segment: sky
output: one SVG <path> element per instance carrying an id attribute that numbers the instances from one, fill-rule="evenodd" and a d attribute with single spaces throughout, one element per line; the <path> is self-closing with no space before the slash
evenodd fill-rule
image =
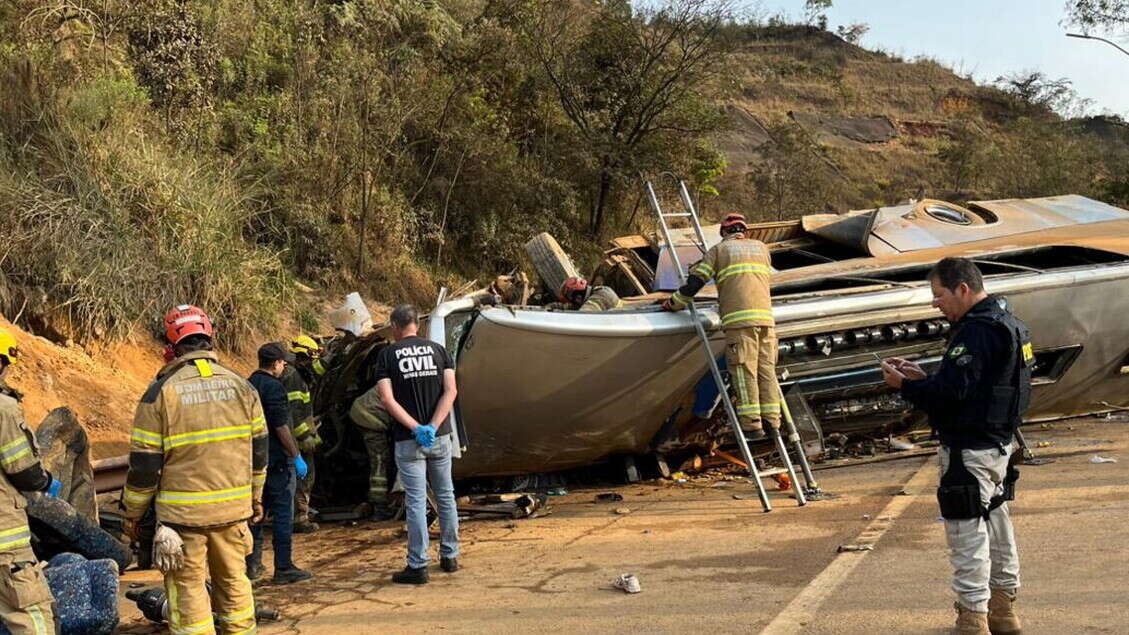
<path id="1" fill-rule="evenodd" d="M 1113 113 L 1129 117 L 1129 56 L 1102 42 L 1065 37 L 1065 32 L 1078 29 L 1059 25 L 1064 16 L 1065 0 L 948 0 L 944 2 L 927 2 L 923 0 L 836 0 L 827 14 L 831 31 L 839 25 L 863 22 L 871 27 L 859 44 L 870 49 L 880 48 L 910 59 L 920 55 L 935 59 L 964 75 L 971 74 L 978 82 L 987 83 L 1000 76 L 1026 70 L 1039 70 L 1052 79 L 1069 78 L 1079 97 L 1094 100 L 1088 114 Z M 804 2 L 800 0 L 742 0 L 742 4 L 764 15 L 781 12 L 799 19 Z M 1104 35 L 1128 50 L 1129 38 Z"/>

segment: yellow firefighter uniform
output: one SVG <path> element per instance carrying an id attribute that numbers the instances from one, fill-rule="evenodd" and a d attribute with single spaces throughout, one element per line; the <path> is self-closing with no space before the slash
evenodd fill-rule
<path id="1" fill-rule="evenodd" d="M 239 374 L 219 364 L 211 351 L 197 351 L 179 357 L 163 368 L 142 397 L 136 411 L 131 438 L 130 467 L 123 496 L 124 516 L 137 521 L 154 502 L 158 521 L 177 530 L 186 545 L 184 566 L 164 577 L 169 603 L 170 632 L 177 635 L 254 632 L 256 623 L 250 582 L 246 576 L 245 556 L 252 551 L 252 538 L 246 521 L 253 516 L 253 502 L 261 503 L 267 460 L 267 434 L 262 408 L 256 391 Z M 209 599 L 204 580 L 211 579 L 212 593 Z"/>
<path id="2" fill-rule="evenodd" d="M 377 387 L 373 386 L 354 401 L 349 412 L 350 418 L 357 426 L 363 438 L 370 462 L 369 490 L 367 501 L 375 506 L 386 506 L 388 502 L 388 492 L 389 488 L 387 470 L 392 458 L 391 433 L 392 416 L 384 409 Z"/>
<path id="3" fill-rule="evenodd" d="M 777 429 L 780 423 L 780 393 L 775 374 L 777 347 L 770 291 L 771 262 L 768 248 L 765 243 L 731 234 L 707 251 L 703 259 L 690 268 L 690 277 L 686 284 L 672 295 L 670 303 L 675 310 L 684 309 L 709 279 L 715 280 L 718 291 L 719 314 L 726 337 L 726 358 L 732 384 L 737 397 L 736 411 L 745 430 L 761 430 L 763 421 Z"/>
<path id="4" fill-rule="evenodd" d="M 609 287 L 605 286 L 597 286 L 590 289 L 584 303 L 580 306 L 579 311 L 584 312 L 591 312 L 608 311 L 623 307 L 623 303 L 617 293 Z"/>
<path id="5" fill-rule="evenodd" d="M 30 545 L 30 531 L 25 510 L 26 501 L 20 491 L 43 491 L 51 484 L 51 477 L 41 467 L 33 434 L 28 429 L 14 391 L 0 381 L 0 463 L 4 476 L 0 480 L 0 618 L 14 635 L 33 634 L 39 635 L 56 633 L 54 601 L 43 572 L 44 563 L 38 563 Z"/>

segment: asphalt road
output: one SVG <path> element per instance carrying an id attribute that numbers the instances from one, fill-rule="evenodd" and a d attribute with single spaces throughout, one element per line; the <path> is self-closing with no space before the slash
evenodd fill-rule
<path id="1" fill-rule="evenodd" d="M 799 508 L 785 493 L 773 492 L 775 511 L 763 514 L 750 484 L 737 481 L 647 483 L 616 489 L 626 500 L 615 503 L 592 502 L 601 489 L 575 491 L 554 500 L 550 516 L 516 521 L 472 521 L 464 523 L 462 570 L 450 576 L 435 568 L 429 586 L 407 587 L 390 584 L 389 575 L 404 565 L 403 529 L 388 523 L 329 528 L 311 536 L 297 536 L 295 561 L 316 572 L 316 580 L 286 587 L 257 586 L 259 601 L 283 610 L 284 621 L 263 626 L 262 633 L 511 632 L 515 633 L 602 632 L 879 633 L 945 633 L 954 618 L 944 537 L 934 498 L 934 456 L 819 471 L 820 484 L 838 497 Z M 1023 468 L 1013 512 L 1020 548 L 1023 584 L 1018 607 L 1027 633 L 1129 633 L 1129 552 L 1125 536 L 1129 529 L 1129 423 L 1085 418 L 1027 430 L 1030 442 L 1050 441 L 1039 453 L 1057 458 L 1049 465 Z M 123 600 L 123 633 L 155 632 Z M 625 571 L 638 575 L 643 591 L 630 596 L 610 586 L 614 578 Z M 873 544 L 873 551 L 836 553 L 843 544 Z M 1120 463 L 1095 465 L 1088 462 L 1094 454 L 1123 458 Z M 123 582 L 155 580 L 152 572 L 129 572 Z"/>

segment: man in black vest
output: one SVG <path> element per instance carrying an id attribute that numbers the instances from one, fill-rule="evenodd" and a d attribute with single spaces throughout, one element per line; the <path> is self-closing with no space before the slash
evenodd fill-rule
<path id="1" fill-rule="evenodd" d="M 984 292 L 982 277 L 974 263 L 964 258 L 944 258 L 929 272 L 934 304 L 955 327 L 936 374 L 927 376 L 918 364 L 892 357 L 881 364 L 886 384 L 901 391 L 903 397 L 928 414 L 931 425 L 942 443 L 939 452 L 941 477 L 937 495 L 945 525 L 951 563 L 954 569 L 953 588 L 958 597 L 955 633 L 973 635 L 1020 634 L 1020 625 L 1014 606 L 1019 580 L 1019 560 L 1006 500 L 1013 499 L 1019 453 L 1013 450 L 1012 439 L 1030 400 L 1030 377 L 1034 359 L 1027 327 L 1007 310 L 1005 302 Z"/>

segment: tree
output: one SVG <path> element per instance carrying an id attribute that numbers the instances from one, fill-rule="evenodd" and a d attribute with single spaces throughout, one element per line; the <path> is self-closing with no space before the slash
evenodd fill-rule
<path id="1" fill-rule="evenodd" d="M 868 24 L 864 23 L 855 23 L 848 25 L 840 25 L 837 29 L 837 34 L 845 41 L 852 44 L 857 44 L 862 37 L 868 32 L 870 28 Z"/>
<path id="2" fill-rule="evenodd" d="M 1109 32 L 1114 31 L 1123 31 L 1129 28 L 1129 0 L 1069 0 L 1066 4 L 1066 23 L 1080 27 L 1085 31 L 1096 29 Z"/>
<path id="3" fill-rule="evenodd" d="M 827 19 L 825 12 L 833 6 L 833 0 L 805 0 L 804 7 L 804 15 L 805 23 L 809 25 L 820 25 L 821 28 L 826 29 Z"/>
<path id="4" fill-rule="evenodd" d="M 1063 113 L 1069 111 L 1077 102 L 1077 93 L 1073 90 L 1071 80 L 1065 78 L 1053 79 L 1049 78 L 1039 71 L 1029 70 L 995 78 L 995 83 L 1003 90 L 1017 99 L 1038 109 Z"/>
<path id="5" fill-rule="evenodd" d="M 592 3 L 534 0 L 528 4 L 523 27 L 526 47 L 542 67 L 545 82 L 553 88 L 565 116 L 573 124 L 580 143 L 580 151 L 595 176 L 588 231 L 598 237 L 618 194 L 616 183 L 632 182 L 640 171 L 669 169 L 680 148 L 690 149 L 699 137 L 718 128 L 724 119 L 711 101 L 714 79 L 725 69 L 731 46 L 719 31 L 732 19 L 731 0 L 669 0 L 655 8 L 637 9 L 627 0 Z"/>

